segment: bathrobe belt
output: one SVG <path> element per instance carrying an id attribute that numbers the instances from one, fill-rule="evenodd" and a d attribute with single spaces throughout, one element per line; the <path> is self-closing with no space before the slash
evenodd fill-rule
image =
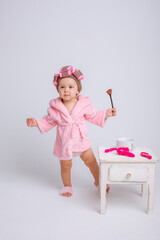
<path id="1" fill-rule="evenodd" d="M 70 136 L 72 139 L 74 132 L 74 127 L 78 127 L 80 134 L 81 138 L 84 138 L 85 136 L 85 135 L 84 120 L 76 120 L 72 122 L 65 122 L 67 123 L 63 122 L 58 122 L 59 127 L 60 126 L 64 126 L 69 127 L 70 131 Z"/>

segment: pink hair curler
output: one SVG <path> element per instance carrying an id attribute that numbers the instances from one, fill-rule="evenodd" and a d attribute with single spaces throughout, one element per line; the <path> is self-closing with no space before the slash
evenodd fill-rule
<path id="1" fill-rule="evenodd" d="M 110 149 L 105 149 L 105 153 L 111 152 L 112 151 L 117 150 L 117 148 L 108 148 Z"/>
<path id="2" fill-rule="evenodd" d="M 146 152 L 142 152 L 139 154 L 143 157 L 145 157 L 149 159 L 153 159 L 151 158 L 153 157 Z"/>
<path id="3" fill-rule="evenodd" d="M 58 78 L 63 78 L 71 76 L 72 74 L 77 78 L 75 79 L 80 80 L 84 79 L 84 77 L 82 73 L 79 69 L 74 69 L 73 71 L 73 67 L 70 65 L 71 66 L 67 66 L 60 68 L 59 73 L 54 75 L 54 78 L 53 83 L 56 87 L 57 86 L 57 82 Z"/>
<path id="4" fill-rule="evenodd" d="M 59 74 L 54 74 L 54 78 L 53 83 L 56 87 L 57 84 L 57 80 L 59 76 Z"/>
<path id="5" fill-rule="evenodd" d="M 135 157 L 135 155 L 133 153 L 129 152 L 129 148 L 123 147 L 121 147 L 117 149 L 117 151 L 118 155 L 122 155 L 130 157 Z"/>
<path id="6" fill-rule="evenodd" d="M 84 77 L 80 70 L 78 69 L 76 69 L 72 72 L 75 77 L 79 80 L 85 79 L 84 78 Z"/>
<path id="7" fill-rule="evenodd" d="M 73 70 L 73 68 L 70 64 L 70 66 L 68 66 L 60 68 L 59 72 L 62 73 L 62 72 L 71 71 Z"/>
<path id="8" fill-rule="evenodd" d="M 70 76 L 73 72 L 73 68 L 70 64 L 70 66 L 67 66 L 60 68 L 59 72 L 60 74 L 61 79 L 62 77 L 66 77 Z"/>
<path id="9" fill-rule="evenodd" d="M 72 70 L 67 71 L 69 70 L 61 72 L 60 73 L 60 77 L 62 78 L 63 77 L 67 77 L 72 75 Z"/>

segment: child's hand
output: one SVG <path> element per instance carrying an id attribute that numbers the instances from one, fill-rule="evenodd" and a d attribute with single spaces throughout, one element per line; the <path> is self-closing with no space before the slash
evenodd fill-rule
<path id="1" fill-rule="evenodd" d="M 109 116 L 110 117 L 116 116 L 116 108 L 111 108 L 107 110 L 106 109 L 106 114 L 105 118 L 106 120 Z"/>
<path id="2" fill-rule="evenodd" d="M 27 126 L 30 127 L 37 127 L 38 126 L 37 121 L 33 118 L 28 118 L 27 121 Z"/>

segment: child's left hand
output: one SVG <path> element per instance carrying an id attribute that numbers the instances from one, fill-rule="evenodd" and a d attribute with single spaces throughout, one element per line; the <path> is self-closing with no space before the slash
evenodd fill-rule
<path id="1" fill-rule="evenodd" d="M 106 109 L 106 114 L 105 118 L 106 120 L 109 116 L 110 117 L 116 116 L 116 108 L 111 108 L 107 110 Z"/>

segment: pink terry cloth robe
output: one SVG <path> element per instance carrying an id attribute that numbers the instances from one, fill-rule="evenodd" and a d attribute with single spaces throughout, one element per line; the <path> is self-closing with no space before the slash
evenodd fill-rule
<path id="1" fill-rule="evenodd" d="M 106 110 L 95 110 L 93 106 L 89 97 L 85 97 L 80 94 L 77 98 L 77 102 L 73 109 L 70 115 L 68 111 L 59 97 L 50 101 L 48 110 L 48 114 L 41 119 L 37 119 L 38 127 L 42 135 L 57 125 L 57 131 L 53 154 L 61 160 L 68 160 L 72 159 L 72 152 L 82 152 L 90 148 L 91 146 L 88 134 L 86 127 L 86 120 L 101 127 L 103 127 L 106 121 L 105 118 Z"/>

